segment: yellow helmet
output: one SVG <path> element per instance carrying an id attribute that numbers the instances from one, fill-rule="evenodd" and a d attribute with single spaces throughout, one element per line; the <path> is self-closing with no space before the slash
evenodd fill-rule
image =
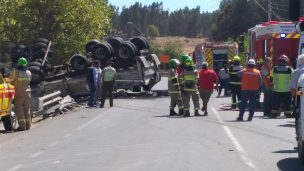
<path id="1" fill-rule="evenodd" d="M 234 56 L 233 61 L 234 62 L 240 62 L 240 57 L 238 56 Z"/>

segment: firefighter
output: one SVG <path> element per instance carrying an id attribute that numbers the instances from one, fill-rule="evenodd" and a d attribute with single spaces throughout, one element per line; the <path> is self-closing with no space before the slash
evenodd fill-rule
<path id="1" fill-rule="evenodd" d="M 292 113 L 291 106 L 292 97 L 290 91 L 290 85 L 291 77 L 293 73 L 293 69 L 289 66 L 288 67 L 289 59 L 286 55 L 281 55 L 279 59 L 279 61 L 278 65 L 274 67 L 271 73 L 271 78 L 273 86 L 273 96 L 272 117 L 275 117 L 274 118 L 280 115 L 280 107 L 282 103 L 283 105 L 283 109 L 285 116 L 289 117 Z"/>
<path id="2" fill-rule="evenodd" d="M 15 111 L 18 122 L 19 128 L 18 126 L 17 131 L 22 131 L 30 129 L 32 120 L 30 112 L 31 91 L 30 86 L 31 77 L 31 73 L 26 67 L 28 63 L 26 58 L 22 57 L 20 58 L 19 58 L 17 63 L 17 67 L 15 71 L 15 76 L 13 82 L 14 87 L 15 85 L 15 94 L 16 92 L 15 99 Z"/>
<path id="3" fill-rule="evenodd" d="M 105 101 L 107 94 L 109 95 L 110 107 L 113 107 L 113 97 L 114 99 L 113 93 L 114 89 L 114 85 L 116 78 L 117 74 L 115 69 L 111 66 L 112 62 L 110 61 L 109 60 L 106 64 L 106 66 L 102 71 L 102 90 L 101 101 L 100 108 L 103 108 L 104 106 Z"/>
<path id="4" fill-rule="evenodd" d="M 271 85 L 270 77 L 272 65 L 272 61 L 270 57 L 266 57 L 260 71 L 261 71 L 261 74 L 263 82 L 263 88 L 262 86 L 264 96 L 263 105 L 263 109 L 264 117 L 268 117 L 271 116 L 271 98 L 272 94 Z"/>
<path id="5" fill-rule="evenodd" d="M 199 102 L 198 81 L 198 72 L 193 66 L 193 61 L 189 58 L 184 61 L 185 66 L 182 73 L 181 74 L 181 82 L 183 89 L 183 94 L 184 110 L 185 112 L 184 117 L 189 117 L 190 115 L 189 108 L 190 110 L 190 98 L 192 97 L 195 112 L 194 116 L 198 116 L 200 115 L 199 112 L 200 107 Z"/>
<path id="6" fill-rule="evenodd" d="M 262 83 L 262 79 L 260 73 L 261 72 L 256 69 L 254 69 L 254 68 L 256 64 L 254 60 L 255 59 L 249 59 L 247 64 L 247 68 L 240 71 L 237 75 L 241 77 L 241 85 L 242 95 L 241 93 L 242 98 L 240 106 L 239 117 L 238 115 L 237 121 L 243 121 L 243 117 L 247 103 L 248 100 L 249 102 L 249 112 L 248 121 L 251 121 L 253 117 L 255 110 L 255 102 L 259 92 L 260 86 Z"/>
<path id="7" fill-rule="evenodd" d="M 12 102 L 14 98 L 15 94 L 15 91 L 14 86 L 13 86 L 7 82 L 7 78 L 8 79 L 10 74 L 10 70 L 8 68 L 4 67 L 5 68 L 1 68 L 1 76 L 0 80 L 1 84 L 0 83 L 1 94 L 4 95 L 0 97 L 1 103 L 1 113 L 0 113 L 4 128 L 6 133 L 10 133 L 14 131 L 13 129 L 11 117 Z"/>
<path id="8" fill-rule="evenodd" d="M 230 89 L 232 96 L 232 102 L 231 107 L 232 109 L 236 109 L 236 106 L 240 104 L 241 100 L 241 79 L 242 78 L 238 77 L 238 72 L 242 70 L 243 68 L 244 67 L 240 65 L 240 57 L 236 56 L 233 59 L 233 64 L 229 69 L 229 83 Z"/>
<path id="9" fill-rule="evenodd" d="M 178 115 L 182 115 L 184 114 L 184 108 L 182 100 L 180 85 L 179 78 L 177 71 L 177 69 L 180 65 L 180 64 L 179 60 L 175 59 L 171 59 L 168 64 L 169 68 L 168 77 L 168 92 L 170 96 L 171 100 L 170 105 L 170 116 L 173 116 L 178 114 L 174 111 L 175 106 L 177 105 L 179 109 L 179 111 Z"/>

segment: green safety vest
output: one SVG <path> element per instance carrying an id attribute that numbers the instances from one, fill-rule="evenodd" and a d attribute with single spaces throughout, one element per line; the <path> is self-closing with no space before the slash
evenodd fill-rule
<path id="1" fill-rule="evenodd" d="M 181 83 L 183 87 L 183 90 L 187 92 L 197 92 L 198 90 L 198 85 L 197 87 L 198 81 L 198 73 L 196 69 L 192 70 L 184 69 L 183 73 L 182 71 L 181 79 Z"/>
<path id="2" fill-rule="evenodd" d="M 271 77 L 273 81 L 273 91 L 278 92 L 289 92 L 290 90 L 290 84 L 291 78 L 293 71 L 293 69 L 291 67 L 287 66 L 277 66 L 275 67 L 274 67 L 271 73 Z"/>
<path id="3" fill-rule="evenodd" d="M 116 70 L 114 68 L 110 67 L 105 67 L 107 68 L 104 68 L 102 72 L 103 74 L 103 81 L 114 81 L 116 78 Z"/>

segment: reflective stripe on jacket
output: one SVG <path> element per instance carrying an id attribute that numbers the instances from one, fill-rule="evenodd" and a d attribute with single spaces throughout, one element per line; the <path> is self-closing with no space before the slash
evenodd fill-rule
<path id="1" fill-rule="evenodd" d="M 197 87 L 198 81 L 198 73 L 196 69 L 184 69 L 182 73 L 181 74 L 181 83 L 184 91 L 194 92 L 198 91 L 198 85 Z"/>
<path id="2" fill-rule="evenodd" d="M 242 70 L 243 68 L 243 66 L 231 66 L 229 69 L 229 79 L 230 79 L 229 83 L 231 84 L 240 85 L 241 83 L 241 79 L 238 75 L 238 72 Z"/>
<path id="3" fill-rule="evenodd" d="M 173 69 L 169 69 L 168 76 L 168 92 L 171 94 L 177 94 L 179 93 L 178 88 L 180 86 L 178 76 L 177 70 L 172 68 Z"/>
<path id="4" fill-rule="evenodd" d="M 15 96 L 15 88 L 11 84 L 5 83 L 1 76 L 2 82 L 0 85 L 0 116 L 4 116 L 9 115 L 12 107 L 12 102 Z"/>

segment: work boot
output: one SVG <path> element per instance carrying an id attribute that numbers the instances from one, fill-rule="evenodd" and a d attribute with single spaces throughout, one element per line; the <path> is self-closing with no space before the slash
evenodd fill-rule
<path id="1" fill-rule="evenodd" d="M 176 116 L 178 114 L 173 110 L 175 109 L 170 109 L 170 116 Z"/>
<path id="2" fill-rule="evenodd" d="M 184 115 L 184 110 L 183 109 L 179 109 L 179 111 L 178 115 L 180 116 Z"/>
<path id="3" fill-rule="evenodd" d="M 200 116 L 199 111 L 197 110 L 195 110 L 194 116 Z"/>
<path id="4" fill-rule="evenodd" d="M 208 116 L 208 112 L 206 110 L 204 113 L 204 116 Z"/>
<path id="5" fill-rule="evenodd" d="M 184 116 L 185 117 L 190 117 L 190 112 L 189 111 L 185 111 Z"/>
<path id="6" fill-rule="evenodd" d="M 237 117 L 236 120 L 239 121 L 243 121 L 243 118 Z"/>

